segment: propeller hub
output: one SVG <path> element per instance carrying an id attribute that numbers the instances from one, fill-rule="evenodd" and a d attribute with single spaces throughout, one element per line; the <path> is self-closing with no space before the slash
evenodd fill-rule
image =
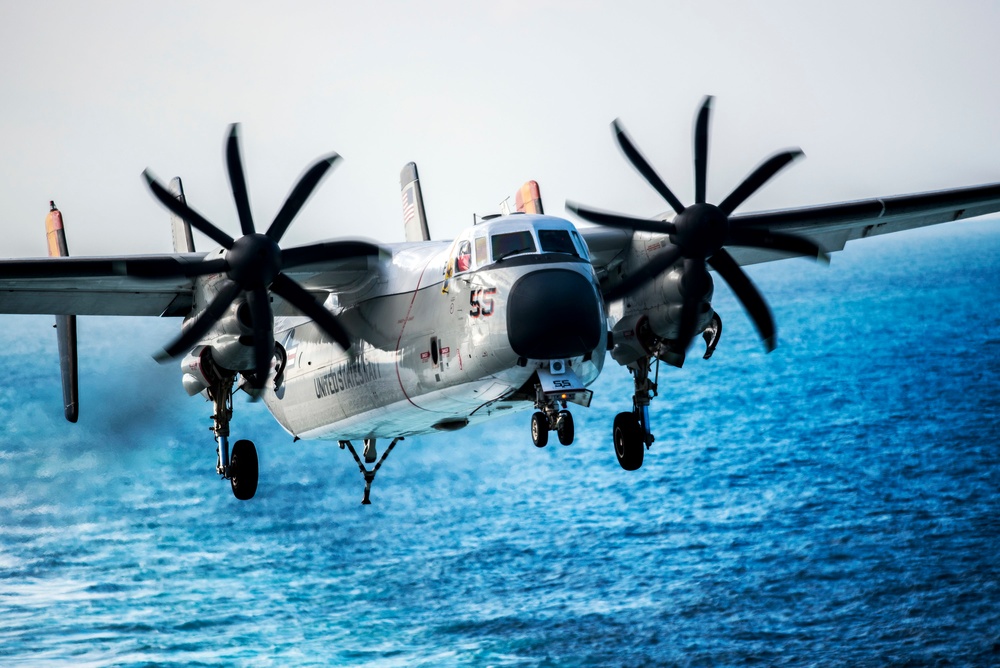
<path id="1" fill-rule="evenodd" d="M 676 229 L 674 237 L 676 245 L 680 247 L 686 259 L 707 259 L 716 253 L 725 243 L 729 230 L 729 219 L 717 206 L 705 203 L 698 203 L 688 207 L 674 218 L 673 223 Z"/>
<path id="2" fill-rule="evenodd" d="M 236 240 L 226 256 L 230 269 L 227 275 L 245 291 L 269 287 L 281 269 L 281 252 L 277 243 L 265 234 L 253 233 L 244 236 Z"/>

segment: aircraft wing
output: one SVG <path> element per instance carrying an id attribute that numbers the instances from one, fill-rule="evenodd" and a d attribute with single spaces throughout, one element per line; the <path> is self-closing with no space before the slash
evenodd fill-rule
<path id="1" fill-rule="evenodd" d="M 184 316 L 191 310 L 194 278 L 165 279 L 148 277 L 167 267 L 180 270 L 195 265 L 203 259 L 205 253 L 148 256 L 62 257 L 0 260 L 0 313 L 76 315 L 95 315 Z"/>
<path id="2" fill-rule="evenodd" d="M 812 239 L 826 252 L 843 250 L 848 241 L 994 213 L 1000 210 L 1000 183 L 939 191 L 738 215 L 731 216 L 732 224 L 784 233 L 791 233 Z M 624 230 L 604 227 L 588 227 L 579 230 L 590 248 L 595 269 L 602 275 L 624 260 L 632 235 Z M 727 249 L 740 266 L 791 257 L 791 254 L 728 245 Z"/>
<path id="3" fill-rule="evenodd" d="M 990 214 L 1000 211 L 1000 183 L 978 186 L 833 204 L 731 216 L 733 224 L 804 236 L 813 240 L 826 252 L 843 250 L 848 241 Z M 729 247 L 730 252 L 740 265 L 744 265 L 784 258 L 792 255 L 749 248 Z"/>
<path id="4" fill-rule="evenodd" d="M 0 260 L 0 313 L 17 314 L 162 316 L 184 317 L 190 314 L 193 306 L 194 277 L 183 277 L 187 270 L 193 271 L 206 259 L 207 253 L 180 253 L 164 255 L 135 255 L 88 257 L 56 257 Z M 364 258 L 315 262 L 285 272 L 313 293 L 349 291 L 370 280 L 374 273 Z M 287 314 L 287 307 L 275 297 L 275 314 Z M 166 273 L 181 274 L 181 278 L 161 278 Z"/>

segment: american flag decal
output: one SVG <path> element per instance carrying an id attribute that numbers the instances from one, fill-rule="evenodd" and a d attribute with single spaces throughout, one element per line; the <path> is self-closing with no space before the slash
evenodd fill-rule
<path id="1" fill-rule="evenodd" d="M 404 224 L 409 224 L 415 215 L 415 200 L 412 187 L 408 187 L 402 192 L 403 216 Z"/>

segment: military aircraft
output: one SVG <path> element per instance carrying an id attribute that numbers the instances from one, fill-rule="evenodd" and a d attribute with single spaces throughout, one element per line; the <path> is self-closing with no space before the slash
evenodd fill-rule
<path id="1" fill-rule="evenodd" d="M 0 260 L 0 313 L 56 314 L 67 419 L 77 417 L 75 315 L 182 316 L 182 332 L 155 355 L 160 360 L 180 359 L 183 389 L 212 401 L 217 470 L 240 500 L 254 497 L 259 466 L 253 442 L 242 439 L 229 446 L 234 392 L 241 389 L 262 402 L 294 439 L 334 439 L 350 451 L 365 479 L 364 503 L 369 503 L 371 482 L 393 447 L 404 437 L 454 430 L 521 410 L 533 410 L 529 425 L 534 445 L 544 447 L 552 431 L 564 446 L 575 440 L 571 403 L 587 407 L 608 354 L 634 376 L 632 403 L 613 420 L 612 439 L 617 460 L 625 470 L 637 470 L 654 441 L 649 406 L 656 393 L 659 362 L 681 368 L 697 335 L 703 335 L 707 360 L 720 342 L 722 320 L 712 307 L 714 284 L 710 268 L 729 285 L 753 322 L 767 351 L 776 347 L 776 327 L 768 304 L 740 266 L 796 256 L 823 261 L 853 240 L 1000 211 L 1000 184 L 754 213 L 735 213 L 742 203 L 803 152 L 784 150 L 761 162 L 719 205 L 706 202 L 711 96 L 697 111 L 694 128 L 695 203 L 686 206 L 675 196 L 616 119 L 611 128 L 626 159 L 669 205 L 671 211 L 651 219 L 607 212 L 567 201 L 568 210 L 597 226 L 577 229 L 569 220 L 544 214 L 538 184 L 530 181 L 518 192 L 515 211 L 482 220 L 448 241 L 431 241 L 415 164 L 406 165 L 400 177 L 406 242 L 386 244 L 344 238 L 282 249 L 279 244 L 290 223 L 340 156 L 327 154 L 305 170 L 271 224 L 260 233 L 251 213 L 237 127 L 231 125 L 224 154 L 242 236 L 232 237 L 187 204 L 179 178 L 165 186 L 148 170 L 143 173 L 152 195 L 172 214 L 174 254 L 69 258 L 60 214 L 53 204 L 47 223 L 51 258 Z M 195 252 L 191 226 L 220 245 L 210 252 Z M 379 459 L 375 440 L 392 439 Z M 363 463 L 352 441 L 363 440 Z"/>

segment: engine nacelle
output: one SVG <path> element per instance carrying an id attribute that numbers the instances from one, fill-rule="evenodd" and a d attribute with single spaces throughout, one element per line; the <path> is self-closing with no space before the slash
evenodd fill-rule
<path id="1" fill-rule="evenodd" d="M 212 332 L 216 337 L 211 344 L 197 347 L 182 360 L 181 366 L 183 374 L 182 383 L 190 396 L 203 391 L 227 372 L 241 372 L 253 368 L 255 364 L 255 356 L 253 342 L 252 320 L 246 302 L 238 299 L 230 308 L 227 314 L 219 320 Z"/>
<path id="2" fill-rule="evenodd" d="M 618 317 L 612 331 L 615 345 L 611 355 L 621 364 L 627 364 L 647 355 L 655 355 L 671 364 L 680 363 L 669 344 L 678 338 L 681 318 L 685 296 L 693 292 L 699 304 L 698 318 L 694 332 L 699 333 L 712 325 L 714 313 L 711 303 L 714 293 L 714 284 L 710 274 L 702 273 L 693 280 L 685 280 L 684 261 L 679 261 L 676 265 L 622 300 L 611 309 L 611 315 Z M 629 273 L 654 258 L 664 242 L 664 237 L 653 238 L 649 235 L 635 234 L 632 256 L 625 263 L 625 273 Z"/>
<path id="3" fill-rule="evenodd" d="M 218 368 L 213 359 L 211 346 L 199 346 L 192 350 L 181 362 L 182 376 L 182 383 L 185 390 L 190 396 L 203 392 L 221 379 Z"/>
<path id="4" fill-rule="evenodd" d="M 648 318 L 649 326 L 655 336 L 667 340 L 674 340 L 678 338 L 684 299 L 693 291 L 697 293 L 693 296 L 699 301 L 698 319 L 695 329 L 696 333 L 702 332 L 711 322 L 713 312 L 711 301 L 714 295 L 714 284 L 710 274 L 702 275 L 707 280 L 691 286 L 692 281 L 685 281 L 683 267 L 678 265 L 653 281 L 651 286 L 657 300 L 652 307 L 647 309 L 645 314 Z"/>

